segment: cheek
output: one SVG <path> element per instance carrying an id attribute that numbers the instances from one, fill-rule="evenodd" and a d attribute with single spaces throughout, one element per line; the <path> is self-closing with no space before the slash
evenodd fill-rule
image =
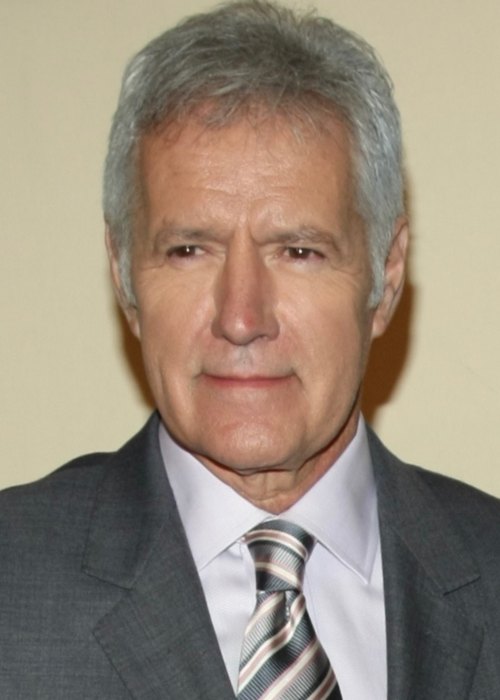
<path id="1" fill-rule="evenodd" d="M 316 312 L 303 327 L 309 330 L 302 335 L 304 364 L 303 371 L 307 371 L 311 388 L 330 404 L 345 400 L 346 394 L 355 395 L 361 382 L 371 341 L 371 323 L 369 314 L 365 311 L 361 312 L 354 304 L 351 308 L 341 307 L 337 304 L 333 303 L 320 310 L 316 308 Z"/>
<path id="2" fill-rule="evenodd" d="M 182 377 L 195 369 L 197 357 L 210 328 L 210 295 L 194 295 L 193 290 L 179 289 L 164 286 L 150 289 L 139 297 L 138 324 L 144 360 L 149 376 L 153 372 L 161 372 L 165 381 L 177 372 Z M 159 379 L 150 378 L 157 383 Z"/>
<path id="3" fill-rule="evenodd" d="M 329 289 L 327 294 L 304 295 L 296 297 L 301 301 L 294 301 L 291 312 L 286 320 L 296 336 L 301 339 L 305 347 L 319 359 L 323 358 L 334 362 L 336 357 L 344 355 L 348 357 L 354 355 L 353 359 L 357 358 L 360 349 L 364 348 L 371 335 L 371 316 L 363 299 L 353 294 L 347 295 L 340 290 L 339 294 L 332 294 Z M 324 369 L 324 366 L 317 369 Z"/>

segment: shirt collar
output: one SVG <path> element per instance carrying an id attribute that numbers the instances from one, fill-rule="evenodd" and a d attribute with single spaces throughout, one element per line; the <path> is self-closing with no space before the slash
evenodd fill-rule
<path id="1" fill-rule="evenodd" d="M 355 437 L 335 463 L 299 501 L 281 515 L 308 530 L 327 549 L 364 580 L 369 581 L 379 541 L 375 482 L 364 421 L 360 419 Z M 159 435 L 162 457 L 197 569 L 201 570 L 219 554 L 264 519 L 275 517 L 252 504 L 216 477 L 192 455 L 180 447 L 170 436 L 164 426 L 160 424 Z"/>

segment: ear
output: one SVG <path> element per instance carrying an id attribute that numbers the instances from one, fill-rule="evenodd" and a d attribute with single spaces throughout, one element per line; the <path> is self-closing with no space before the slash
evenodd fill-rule
<path id="1" fill-rule="evenodd" d="M 384 275 L 384 288 L 382 298 L 375 310 L 372 323 L 372 338 L 378 337 L 384 333 L 388 326 L 396 309 L 403 290 L 409 234 L 408 223 L 406 217 L 401 217 L 395 222 L 390 250 L 386 259 Z"/>
<path id="2" fill-rule="evenodd" d="M 106 223 L 105 236 L 105 243 L 109 261 L 112 284 L 119 304 L 127 320 L 129 326 L 133 334 L 140 340 L 140 327 L 137 306 L 129 300 L 123 288 L 119 263 L 118 255 L 111 231 Z"/>

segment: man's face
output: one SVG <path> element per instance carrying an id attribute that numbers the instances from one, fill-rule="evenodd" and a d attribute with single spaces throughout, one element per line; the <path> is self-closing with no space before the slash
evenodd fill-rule
<path id="1" fill-rule="evenodd" d="M 244 119 L 221 129 L 208 129 L 193 119 L 176 132 L 168 129 L 145 137 L 140 152 L 143 204 L 133 249 L 132 279 L 138 307 L 125 309 L 133 331 L 140 339 L 149 382 L 164 422 L 175 439 L 223 478 L 264 471 L 275 476 L 331 461 L 345 446 L 355 432 L 359 389 L 378 312 L 367 307 L 371 286 L 369 255 L 361 221 L 354 211 L 349 152 L 346 133 L 340 124 L 332 123 L 329 133 L 302 131 L 302 138 L 292 133 L 286 121 L 275 117 L 255 127 Z"/>

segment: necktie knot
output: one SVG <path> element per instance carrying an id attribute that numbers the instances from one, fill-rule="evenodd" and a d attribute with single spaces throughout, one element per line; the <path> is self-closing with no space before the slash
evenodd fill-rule
<path id="1" fill-rule="evenodd" d="M 273 591 L 300 590 L 302 586 L 305 564 L 315 544 L 314 538 L 297 525 L 283 520 L 272 520 L 260 524 L 247 533 L 245 540 L 255 563 L 257 591 Z"/>

